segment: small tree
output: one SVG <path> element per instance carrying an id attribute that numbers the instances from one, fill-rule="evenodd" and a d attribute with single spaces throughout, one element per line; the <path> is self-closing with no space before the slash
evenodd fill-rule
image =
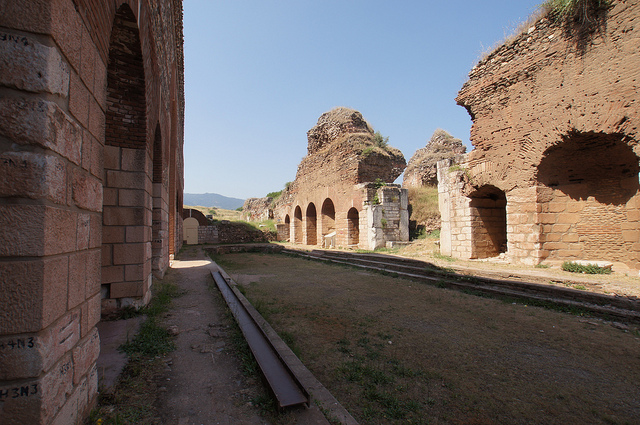
<path id="1" fill-rule="evenodd" d="M 373 141 L 376 146 L 382 148 L 386 148 L 388 143 L 389 137 L 383 137 L 379 131 L 376 131 L 373 137 Z"/>

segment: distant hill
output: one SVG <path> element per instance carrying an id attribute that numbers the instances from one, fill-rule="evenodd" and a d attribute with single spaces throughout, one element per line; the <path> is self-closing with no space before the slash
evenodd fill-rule
<path id="1" fill-rule="evenodd" d="M 215 207 L 224 209 L 233 210 L 243 206 L 245 200 L 236 198 L 228 197 L 214 193 L 196 194 L 192 194 L 184 193 L 183 198 L 183 204 L 193 206 Z"/>

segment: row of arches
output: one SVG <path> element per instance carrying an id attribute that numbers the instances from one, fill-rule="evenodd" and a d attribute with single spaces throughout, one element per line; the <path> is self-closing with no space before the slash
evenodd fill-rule
<path id="1" fill-rule="evenodd" d="M 294 208 L 292 216 L 289 214 L 285 214 L 284 221 L 288 239 L 294 243 L 310 245 L 322 245 L 327 237 L 334 237 L 338 245 L 357 246 L 360 242 L 360 212 L 354 207 L 350 208 L 346 214 L 346 220 L 340 220 L 336 218 L 336 210 L 333 202 L 329 197 L 323 201 L 321 208 L 319 217 L 315 204 L 311 201 L 304 209 L 299 204 Z"/>

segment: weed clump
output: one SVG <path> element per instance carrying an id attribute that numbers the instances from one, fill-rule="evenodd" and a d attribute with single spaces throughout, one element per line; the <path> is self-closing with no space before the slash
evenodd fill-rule
<path id="1" fill-rule="evenodd" d="M 611 0 L 547 0 L 543 5 L 549 12 L 559 20 L 573 20 L 583 24 L 595 20 L 600 12 L 607 9 L 611 6 Z"/>
<path id="2" fill-rule="evenodd" d="M 580 264 L 568 261 L 565 261 L 562 265 L 562 270 L 575 273 L 594 274 L 611 274 L 612 270 L 609 268 L 599 266 L 595 264 L 582 265 Z"/>

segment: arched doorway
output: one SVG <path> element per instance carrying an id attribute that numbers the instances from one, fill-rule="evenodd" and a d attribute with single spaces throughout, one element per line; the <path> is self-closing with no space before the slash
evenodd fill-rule
<path id="1" fill-rule="evenodd" d="M 299 243 L 299 244 L 303 243 L 303 239 L 302 212 L 300 206 L 296 206 L 294 213 L 293 231 L 294 239 L 294 243 Z"/>
<path id="2" fill-rule="evenodd" d="M 193 217 L 187 217 L 184 221 L 183 227 L 184 231 L 184 241 L 189 245 L 193 245 L 198 244 L 198 238 L 199 224 L 197 219 Z"/>
<path id="3" fill-rule="evenodd" d="M 151 195 L 147 182 L 151 182 L 152 177 L 149 173 L 152 149 L 147 142 L 145 81 L 144 64 L 139 31 L 134 13 L 126 3 L 116 11 L 110 40 L 106 95 L 103 210 L 103 254 L 102 258 L 103 292 L 111 299 L 133 298 L 140 305 L 146 304 L 150 298 L 151 272 Z"/>
<path id="4" fill-rule="evenodd" d="M 291 224 L 290 222 L 290 218 L 289 214 L 286 214 L 285 217 L 284 221 L 285 227 L 285 232 L 283 236 L 283 239 L 289 241 L 290 239 L 290 234 L 291 236 L 290 229 Z"/>
<path id="5" fill-rule="evenodd" d="M 335 210 L 334 205 L 331 199 L 327 198 L 323 203 L 321 211 L 322 219 L 322 234 L 325 235 L 331 232 L 335 231 Z"/>
<path id="6" fill-rule="evenodd" d="M 497 256 L 507 251 L 506 201 L 505 193 L 501 190 L 494 186 L 487 185 L 480 188 L 469 195 L 471 211 L 472 244 L 472 254 L 471 258 L 488 258 Z"/>
<path id="7" fill-rule="evenodd" d="M 335 247 L 336 236 L 335 215 L 335 210 L 334 205 L 331 199 L 327 198 L 322 204 L 321 213 L 321 225 L 322 245 L 325 247 Z"/>
<path id="8" fill-rule="evenodd" d="M 347 222 L 348 244 L 350 246 L 356 246 L 356 248 L 359 243 L 359 214 L 357 208 L 350 208 L 347 214 Z"/>
<path id="9" fill-rule="evenodd" d="M 640 186 L 638 176 L 640 170 L 638 157 L 632 149 L 633 141 L 618 133 L 611 134 L 596 132 L 570 132 L 562 141 L 546 150 L 538 167 L 537 176 L 545 202 L 540 204 L 543 248 L 549 259 L 562 261 L 577 259 L 622 262 L 635 266 L 640 263 L 637 259 L 638 251 L 638 232 L 640 228 L 637 218 L 637 209 Z"/>
<path id="10" fill-rule="evenodd" d="M 310 203 L 307 208 L 306 213 L 306 245 L 317 245 L 317 214 L 315 205 L 312 203 Z"/>

